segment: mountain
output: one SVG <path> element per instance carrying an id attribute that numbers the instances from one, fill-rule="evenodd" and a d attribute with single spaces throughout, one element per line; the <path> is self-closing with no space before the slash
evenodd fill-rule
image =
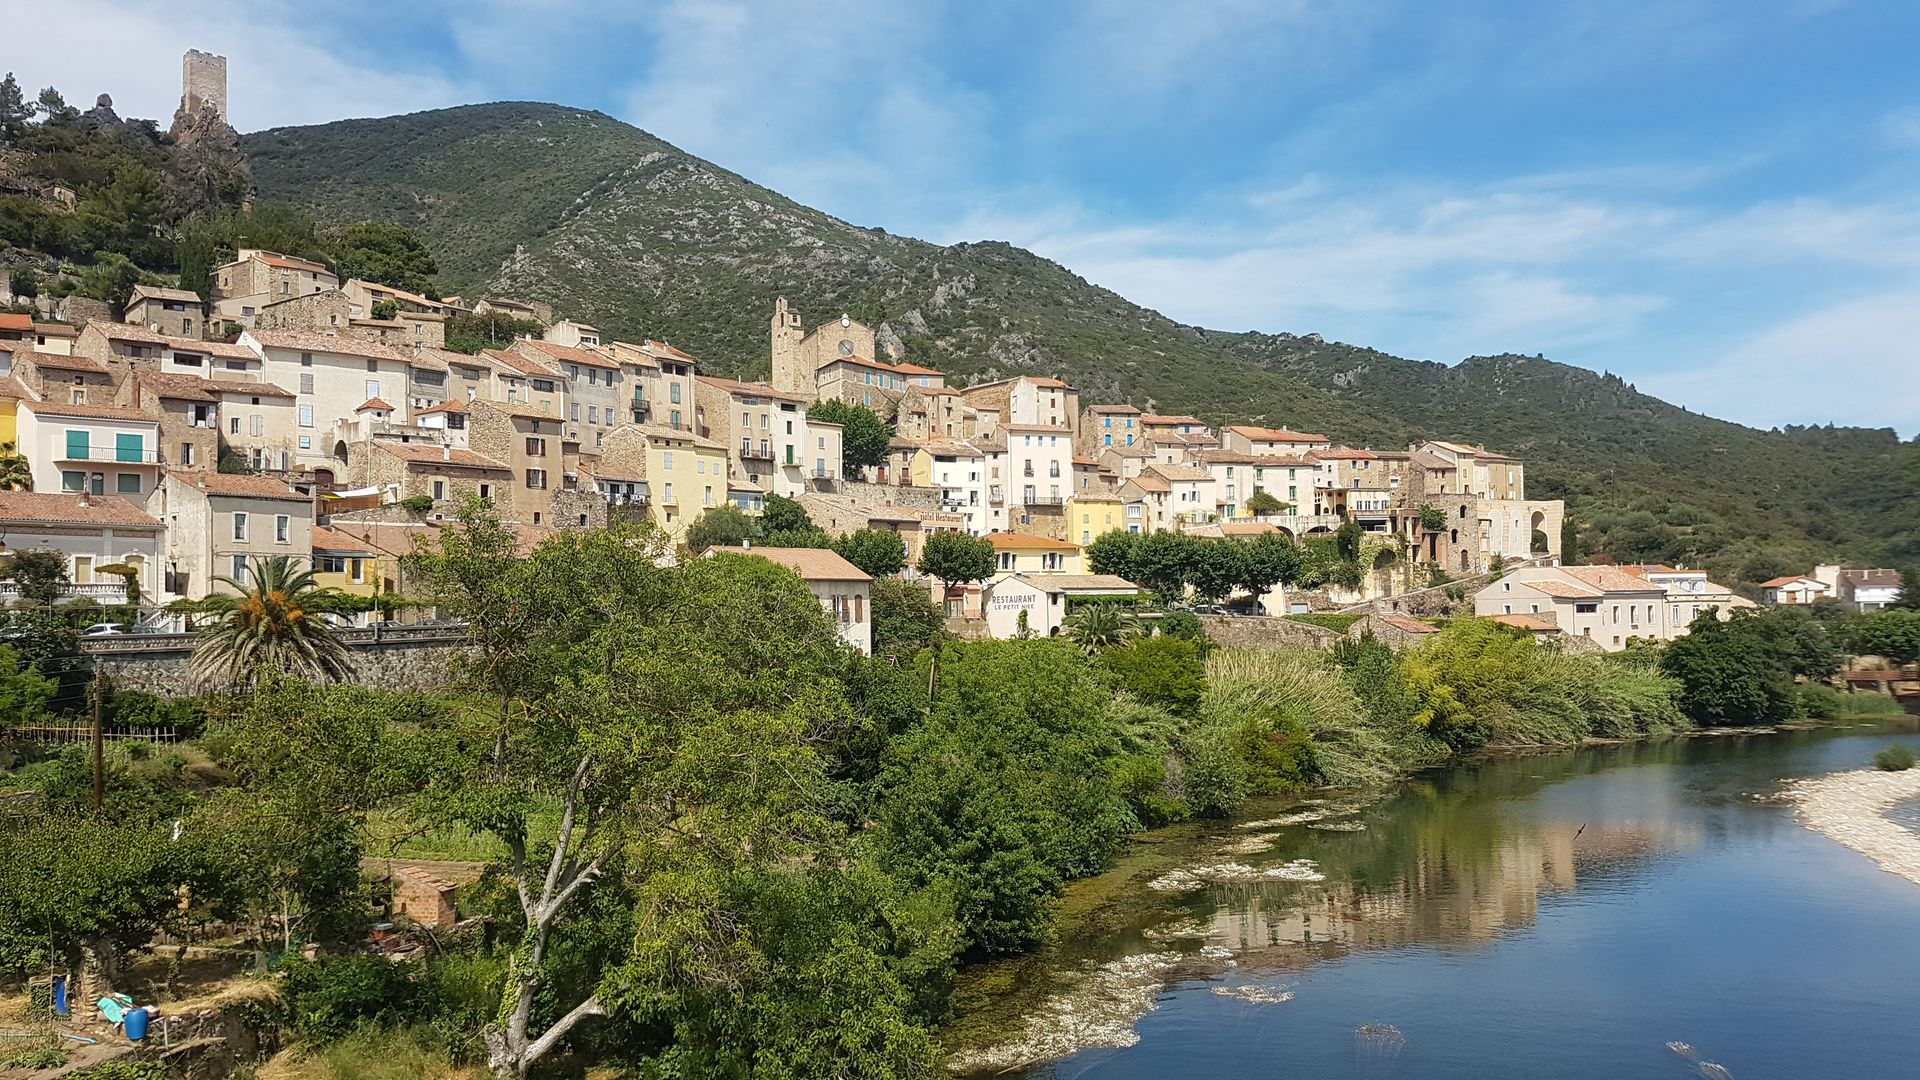
<path id="1" fill-rule="evenodd" d="M 784 294 L 810 322 L 847 313 L 877 326 L 894 355 L 973 381 L 1019 372 L 1058 374 L 1081 388 L 1084 400 L 1122 401 L 1219 420 L 1283 424 L 1381 448 L 1435 436 L 1482 443 L 1527 457 L 1535 495 L 1568 498 L 1584 550 L 1626 560 L 1689 561 L 1748 582 L 1838 557 L 1865 563 L 1920 559 L 1920 445 L 1899 442 L 1891 431 L 1827 428 L 1764 432 L 1708 418 L 1640 393 L 1620 379 L 1532 356 L 1476 357 L 1455 365 L 1416 362 L 1310 335 L 1220 333 L 1176 322 L 1018 247 L 992 241 L 942 246 L 851 224 L 800 204 L 601 113 L 536 103 L 500 103 L 253 133 L 242 140 L 262 196 L 306 204 L 327 221 L 398 221 L 421 233 L 438 258 L 443 292 L 540 299 L 617 337 L 667 339 L 702 358 L 704 371 L 740 377 L 765 377 L 772 298 Z"/>

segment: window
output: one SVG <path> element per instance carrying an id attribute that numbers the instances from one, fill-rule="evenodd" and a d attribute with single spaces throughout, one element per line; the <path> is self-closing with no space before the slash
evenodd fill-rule
<path id="1" fill-rule="evenodd" d="M 681 403 L 681 387 L 678 383 L 670 384 L 670 402 L 675 404 Z M 678 413 L 673 414 L 677 417 Z"/>
<path id="2" fill-rule="evenodd" d="M 349 580 L 354 583 L 363 583 L 365 579 L 365 568 L 366 560 L 357 558 L 349 560 L 348 568 Z"/>
<path id="3" fill-rule="evenodd" d="M 86 473 L 82 471 L 62 471 L 62 490 L 66 492 L 77 493 L 85 490 L 86 482 Z"/>
<path id="4" fill-rule="evenodd" d="M 854 615 L 854 623 L 860 623 L 865 621 L 864 602 L 864 597 L 858 594 L 853 595 Z"/>
<path id="5" fill-rule="evenodd" d="M 381 383 L 377 380 L 366 380 L 365 384 L 366 396 L 368 400 L 376 399 L 381 397 Z"/>
<path id="6" fill-rule="evenodd" d="M 483 500 L 491 500 L 492 485 L 488 483 L 482 483 L 478 485 L 478 497 Z"/>
<path id="7" fill-rule="evenodd" d="M 530 489 L 545 489 L 547 485 L 546 480 L 546 471 L 541 469 L 527 469 L 526 474 L 526 486 Z"/>
<path id="8" fill-rule="evenodd" d="M 314 428 L 314 406 L 307 404 L 303 404 L 298 407 L 298 422 L 300 427 L 307 428 Z M 238 434 L 238 422 L 237 417 L 234 421 L 233 433 Z"/>
<path id="9" fill-rule="evenodd" d="M 121 462 L 144 462 L 144 436 L 136 433 L 115 433 L 115 460 Z"/>
<path id="10" fill-rule="evenodd" d="M 670 426 L 678 431 L 682 426 L 682 415 L 679 409 L 671 410 L 671 421 Z"/>
<path id="11" fill-rule="evenodd" d="M 142 477 L 136 473 L 123 473 L 116 473 L 116 493 L 124 495 L 139 495 L 143 489 Z"/>
<path id="12" fill-rule="evenodd" d="M 708 506 L 713 506 L 713 487 L 709 485 L 704 487 L 703 496 L 703 505 Z"/>
<path id="13" fill-rule="evenodd" d="M 231 560 L 231 576 L 237 581 L 245 583 L 248 579 L 248 555 L 232 555 Z"/>
<path id="14" fill-rule="evenodd" d="M 250 417 L 250 434 L 255 437 L 259 437 L 263 435 L 263 431 L 264 419 L 262 415 L 256 414 Z"/>
<path id="15" fill-rule="evenodd" d="M 309 367 L 313 366 L 313 356 L 311 352 L 302 352 L 300 359 L 300 364 L 304 367 Z"/>
<path id="16" fill-rule="evenodd" d="M 229 417 L 229 430 L 231 435 L 239 435 L 241 430 L 241 419 L 237 416 Z M 303 409 L 311 410 L 309 406 L 302 406 Z"/>
<path id="17" fill-rule="evenodd" d="M 290 542 L 291 524 L 291 517 L 287 515 L 277 515 L 275 519 L 275 542 L 284 544 Z"/>
<path id="18" fill-rule="evenodd" d="M 999 569 L 1004 570 L 1013 570 L 1015 562 L 1015 555 L 1011 552 L 1001 552 L 999 555 Z"/>
<path id="19" fill-rule="evenodd" d="M 248 513 L 235 511 L 232 515 L 232 540 L 244 542 L 248 539 Z"/>
<path id="20" fill-rule="evenodd" d="M 370 358 L 366 360 L 366 371 L 378 373 L 378 360 Z"/>
<path id="21" fill-rule="evenodd" d="M 195 464 L 194 455 L 194 445 L 189 442 L 180 444 L 180 463 L 184 466 L 190 467 Z"/>
<path id="22" fill-rule="evenodd" d="M 599 411 L 597 406 L 588 406 L 588 422 L 591 424 L 599 424 Z"/>
<path id="23" fill-rule="evenodd" d="M 525 441 L 527 455 L 536 457 L 545 456 L 545 444 L 543 438 L 528 436 Z"/>
<path id="24" fill-rule="evenodd" d="M 315 393 L 314 384 L 314 375 L 310 372 L 303 372 L 300 376 L 300 393 L 308 395 Z"/>
<path id="25" fill-rule="evenodd" d="M 306 435 L 298 436 L 298 448 L 304 450 L 311 449 L 311 437 Z"/>
<path id="26" fill-rule="evenodd" d="M 442 480 L 435 480 L 432 485 L 433 493 L 433 498 L 437 501 L 445 499 L 445 482 Z"/>
<path id="27" fill-rule="evenodd" d="M 70 460 L 90 460 L 90 437 L 88 431 L 68 429 L 66 433 L 66 457 Z"/>
<path id="28" fill-rule="evenodd" d="M 570 410 L 570 419 L 575 422 L 580 421 L 581 411 L 580 403 L 576 401 L 571 403 Z"/>
<path id="29" fill-rule="evenodd" d="M 663 460 L 663 468 L 671 471 L 674 467 L 674 456 L 672 451 L 667 451 L 662 454 Z"/>

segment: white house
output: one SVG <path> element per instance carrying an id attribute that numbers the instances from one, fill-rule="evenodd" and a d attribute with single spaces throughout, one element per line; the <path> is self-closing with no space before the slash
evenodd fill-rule
<path id="1" fill-rule="evenodd" d="M 707 555 L 725 552 L 762 558 L 785 567 L 799 575 L 837 624 L 842 640 L 865 655 L 872 653 L 871 577 L 830 549 L 798 548 L 716 548 L 708 548 Z"/>
<path id="2" fill-rule="evenodd" d="M 96 573 L 98 566 L 125 565 L 138 569 L 136 579 L 143 597 L 155 597 L 161 584 L 157 577 L 161 563 L 161 523 L 125 499 L 95 497 L 87 493 L 57 494 L 48 492 L 0 491 L 0 548 L 9 553 L 52 549 L 66 556 L 71 595 L 91 597 L 106 605 L 126 602 L 124 577 Z M 16 585 L 0 582 L 0 599 L 12 600 L 19 595 Z"/>
<path id="3" fill-rule="evenodd" d="M 984 615 L 990 635 L 998 640 L 1016 637 L 1023 628 L 1037 638 L 1060 634 L 1074 601 L 1099 599 L 1136 600 L 1143 594 L 1139 587 L 1116 575 L 1086 574 L 1044 574 L 1031 576 L 1017 573 L 992 582 L 986 589 Z"/>
<path id="4" fill-rule="evenodd" d="M 23 399 L 18 402 L 16 439 L 21 453 L 30 460 L 35 491 L 117 495 L 141 506 L 156 487 L 160 469 L 159 420 L 133 410 L 100 405 L 66 404 Z"/>

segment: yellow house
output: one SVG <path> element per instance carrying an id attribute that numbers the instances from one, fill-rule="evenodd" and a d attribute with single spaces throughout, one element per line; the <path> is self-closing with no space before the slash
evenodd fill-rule
<path id="1" fill-rule="evenodd" d="M 1071 542 L 1044 537 L 992 531 L 987 536 L 996 554 L 996 578 L 1010 574 L 1082 574 L 1084 562 L 1080 547 Z"/>
<path id="2" fill-rule="evenodd" d="M 1066 510 L 1069 538 L 1084 547 L 1106 533 L 1125 529 L 1125 501 L 1116 495 L 1096 492 L 1078 493 L 1068 500 Z"/>

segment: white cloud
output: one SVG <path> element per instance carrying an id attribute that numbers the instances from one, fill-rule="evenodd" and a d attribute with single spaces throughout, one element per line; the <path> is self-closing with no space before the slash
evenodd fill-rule
<path id="1" fill-rule="evenodd" d="M 1794 423 L 1834 423 L 1897 427 L 1905 437 L 1920 431 L 1920 282 L 1910 286 L 1842 302 L 1789 318 L 1728 347 L 1703 366 L 1642 376 L 1640 388 L 1705 412 L 1767 426 Z"/>

